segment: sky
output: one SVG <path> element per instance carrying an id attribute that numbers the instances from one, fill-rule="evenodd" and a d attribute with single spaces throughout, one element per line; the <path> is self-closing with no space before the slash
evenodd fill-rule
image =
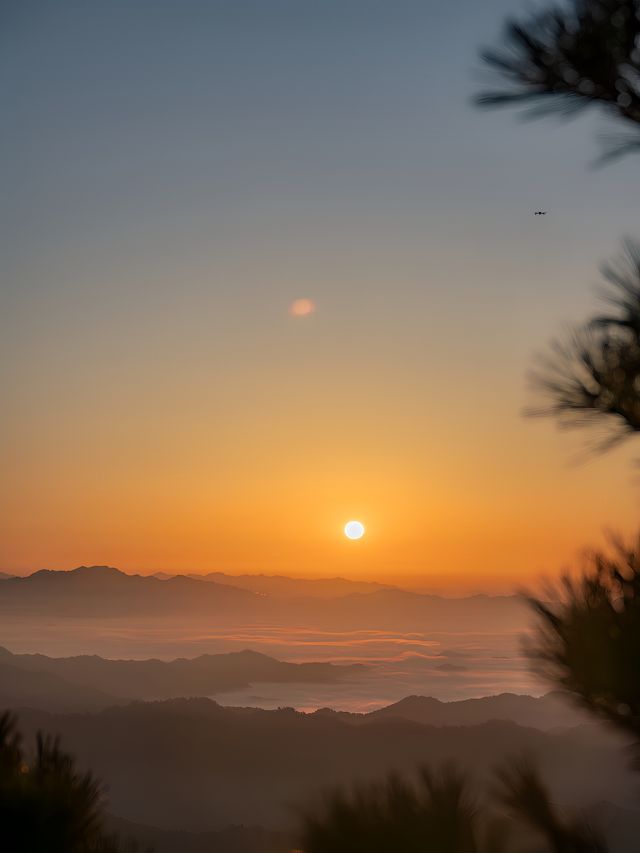
<path id="1" fill-rule="evenodd" d="M 83 0 L 4 0 L 0 5 L 1 190 L 0 197 L 0 569 L 17 573 L 105 563 L 133 572 L 212 570 L 365 577 L 444 589 L 504 589 L 562 571 L 585 546 L 601 546 L 609 529 L 632 535 L 639 508 L 634 446 L 575 465 L 582 437 L 521 416 L 530 399 L 525 377 L 535 354 L 568 323 L 583 319 L 597 304 L 598 267 L 634 229 L 639 164 L 632 158 L 594 170 L 602 124 L 594 115 L 571 121 L 521 122 L 513 112 L 480 112 L 470 100 L 486 83 L 477 50 L 496 41 L 506 15 L 524 10 L 517 0 L 431 2 L 412 0 Z M 348 519 L 362 520 L 367 534 L 353 543 L 341 531 Z M 289 313 L 294 299 L 312 299 L 316 311 L 303 317 Z"/>

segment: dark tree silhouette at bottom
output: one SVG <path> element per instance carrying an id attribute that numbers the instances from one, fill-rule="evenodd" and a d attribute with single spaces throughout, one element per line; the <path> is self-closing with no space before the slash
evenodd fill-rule
<path id="1" fill-rule="evenodd" d="M 409 853 L 427 853 L 432 850 L 450 850 L 459 853 L 476 853 L 480 850 L 477 839 L 476 808 L 468 793 L 466 779 L 454 769 L 447 769 L 437 778 L 426 770 L 421 771 L 420 786 L 414 786 L 393 775 L 384 784 L 356 787 L 350 794 L 337 791 L 327 797 L 323 806 L 318 812 L 305 814 L 301 848 L 307 853 L 349 853 L 366 850 L 375 853 L 394 850 Z"/>
<path id="2" fill-rule="evenodd" d="M 0 848 L 11 853 L 115 853 L 133 853 L 139 849 L 134 843 L 122 843 L 117 837 L 109 835 L 103 828 L 103 795 L 101 785 L 90 772 L 81 773 L 76 768 L 74 759 L 62 750 L 58 740 L 38 733 L 35 754 L 30 762 L 24 752 L 15 716 L 7 712 L 0 715 Z"/>
<path id="3" fill-rule="evenodd" d="M 520 849 L 523 835 L 539 846 L 531 849 L 546 853 L 608 853 L 606 843 L 587 821 L 578 816 L 566 816 L 550 801 L 549 794 L 534 768 L 522 759 L 499 770 L 490 801 L 477 801 L 471 794 L 471 785 L 463 773 L 449 766 L 437 775 L 422 767 L 418 786 L 391 775 L 385 783 L 354 787 L 351 792 L 337 790 L 327 796 L 320 808 L 302 815 L 301 848 L 304 853 L 508 853 Z"/>

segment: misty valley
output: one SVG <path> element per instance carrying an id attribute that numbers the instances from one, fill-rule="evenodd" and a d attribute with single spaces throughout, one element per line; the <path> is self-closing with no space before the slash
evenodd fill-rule
<path id="1" fill-rule="evenodd" d="M 589 807 L 625 852 L 640 823 L 626 739 L 603 728 L 560 693 L 548 692 L 527 666 L 520 644 L 530 617 L 522 601 L 513 596 L 443 597 L 335 579 L 330 591 L 299 580 L 292 592 L 287 578 L 245 577 L 237 588 L 231 578 L 135 577 L 108 567 L 83 567 L 67 572 L 42 571 L 26 577 L 0 579 L 0 614 L 6 647 L 0 648 L 0 707 L 16 710 L 26 743 L 39 731 L 57 734 L 82 767 L 90 767 L 107 787 L 110 827 L 160 851 L 219 851 L 287 853 L 297 845 L 298 815 L 335 786 L 348 786 L 397 772 L 411 778 L 422 763 L 437 767 L 453 761 L 469 770 L 480 787 L 488 785 L 496 765 L 512 756 L 533 754 L 557 801 L 570 808 Z"/>

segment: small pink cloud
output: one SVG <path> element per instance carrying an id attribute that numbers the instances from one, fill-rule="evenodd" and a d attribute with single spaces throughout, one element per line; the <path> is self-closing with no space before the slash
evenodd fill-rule
<path id="1" fill-rule="evenodd" d="M 293 301 L 289 307 L 289 314 L 294 317 L 305 317 L 313 314 L 316 310 L 316 306 L 312 299 L 306 298 L 298 298 Z"/>

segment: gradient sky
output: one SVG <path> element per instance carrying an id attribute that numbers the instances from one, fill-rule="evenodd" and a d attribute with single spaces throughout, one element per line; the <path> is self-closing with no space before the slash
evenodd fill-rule
<path id="1" fill-rule="evenodd" d="M 0 227 L 0 370 L 1 396 L 0 567 L 9 572 L 107 562 L 129 571 L 257 571 L 421 579 L 442 588 L 507 586 L 562 569 L 582 546 L 601 544 L 606 528 L 631 533 L 640 508 L 630 448 L 578 467 L 570 465 L 581 438 L 520 417 L 528 398 L 524 376 L 534 354 L 565 322 L 582 319 L 594 305 L 599 262 L 611 256 L 637 220 L 638 161 L 631 158 L 599 171 L 589 167 L 598 153 L 598 120 L 520 122 L 512 112 L 478 112 L 469 101 L 481 85 L 477 48 L 495 41 L 506 13 L 523 10 L 515 0 L 433 2 L 412 0 L 82 0 L 4 0 L 0 8 L 0 96 L 2 100 Z M 367 524 L 366 539 L 350 544 L 340 532 L 349 517 Z M 313 298 L 315 314 L 295 319 L 287 311 L 295 298 Z"/>

